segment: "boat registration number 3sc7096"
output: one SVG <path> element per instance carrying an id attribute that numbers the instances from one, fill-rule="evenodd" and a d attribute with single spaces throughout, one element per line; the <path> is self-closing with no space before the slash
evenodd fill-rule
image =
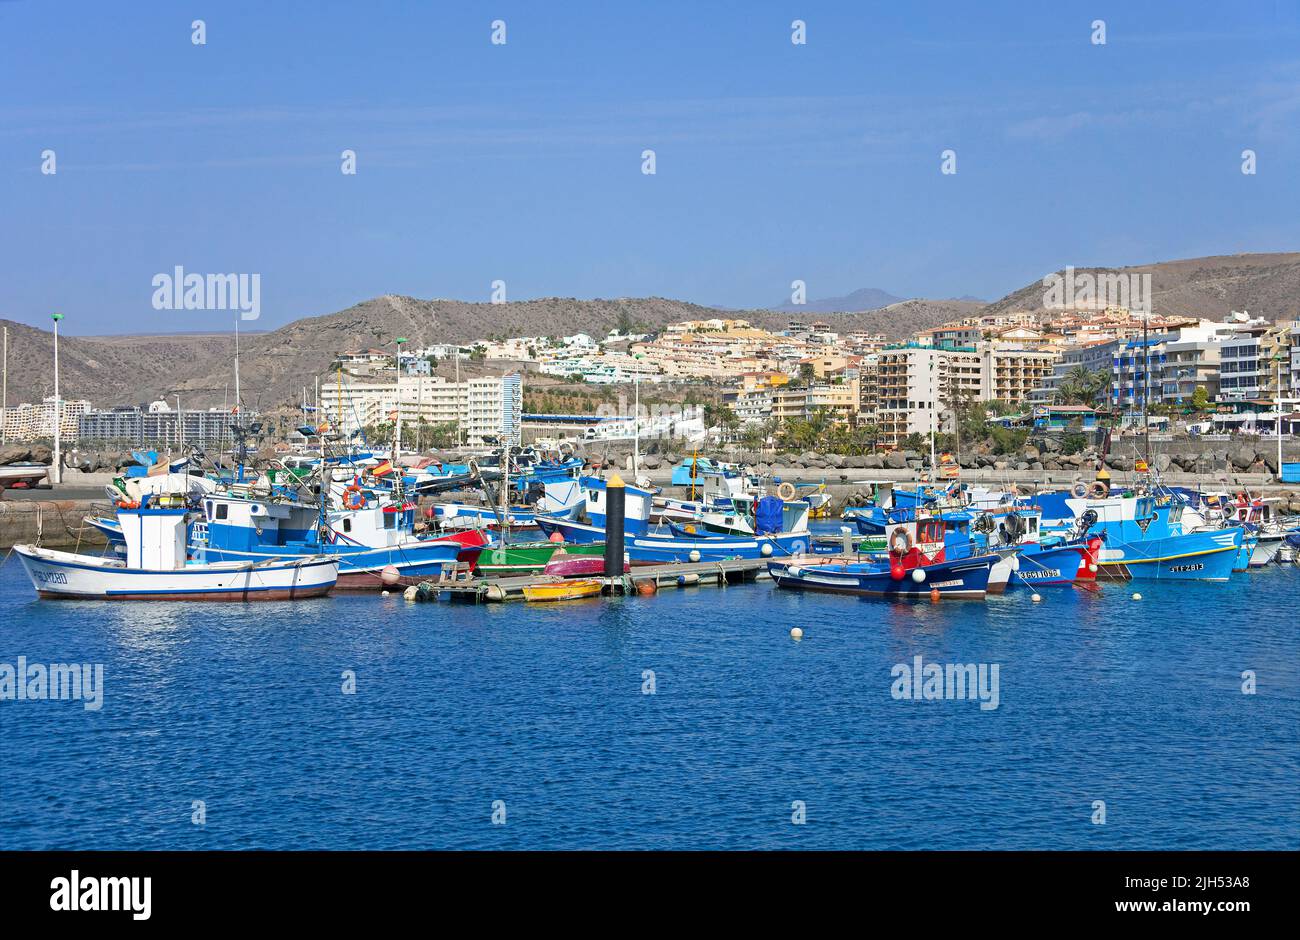
<path id="1" fill-rule="evenodd" d="M 65 572 L 37 572 L 36 575 L 40 582 L 50 584 L 67 584 L 67 576 Z"/>
<path id="2" fill-rule="evenodd" d="M 1204 569 L 1204 563 L 1195 563 L 1197 564 L 1174 565 L 1169 568 L 1170 573 L 1181 573 L 1199 571 Z"/>

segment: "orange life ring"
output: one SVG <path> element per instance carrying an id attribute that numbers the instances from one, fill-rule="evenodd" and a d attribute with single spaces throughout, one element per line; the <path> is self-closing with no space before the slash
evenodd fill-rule
<path id="1" fill-rule="evenodd" d="M 908 553 L 912 547 L 912 540 L 910 535 L 904 527 L 900 526 L 893 530 L 889 539 L 889 548 L 890 552 L 904 555 Z M 902 545 L 901 550 L 896 543 L 901 541 Z"/>
<path id="2" fill-rule="evenodd" d="M 354 511 L 364 508 L 366 501 L 362 488 L 354 484 L 348 486 L 343 493 L 343 505 L 345 509 Z"/>
<path id="3" fill-rule="evenodd" d="M 119 500 L 117 504 L 118 508 L 132 510 L 140 508 L 140 500 Z"/>

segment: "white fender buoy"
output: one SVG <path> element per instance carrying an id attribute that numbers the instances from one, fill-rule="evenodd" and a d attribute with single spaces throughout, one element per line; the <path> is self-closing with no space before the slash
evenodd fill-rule
<path id="1" fill-rule="evenodd" d="M 787 568 L 787 572 L 790 576 L 795 577 L 799 577 L 802 573 L 802 569 L 796 565 L 792 565 Z"/>
<path id="2" fill-rule="evenodd" d="M 1099 566 L 1095 563 L 1088 563 L 1088 569 L 1091 573 L 1095 573 L 1099 570 Z"/>
<path id="3" fill-rule="evenodd" d="M 773 550 L 770 542 L 764 542 L 760 549 L 760 552 L 763 557 L 767 557 L 771 555 Z"/>
<path id="4" fill-rule="evenodd" d="M 793 627 L 790 632 L 791 637 L 796 640 L 800 640 L 803 636 L 803 632 L 801 628 L 797 627 Z"/>
<path id="5" fill-rule="evenodd" d="M 1142 600 L 1142 594 L 1135 592 L 1132 596 L 1133 601 L 1138 601 Z"/>
<path id="6" fill-rule="evenodd" d="M 411 602 L 415 602 L 417 595 L 417 587 L 413 585 L 408 587 L 403 593 L 404 600 Z"/>
<path id="7" fill-rule="evenodd" d="M 700 558 L 700 554 L 698 550 L 693 549 L 689 552 L 688 557 L 691 562 L 699 562 Z"/>
<path id="8" fill-rule="evenodd" d="M 1042 600 L 1041 594 L 1035 593 L 1031 595 L 1031 600 L 1036 603 Z"/>
<path id="9" fill-rule="evenodd" d="M 917 583 L 921 583 L 925 581 L 926 577 L 924 570 L 917 568 L 912 571 L 911 577 L 913 581 Z"/>

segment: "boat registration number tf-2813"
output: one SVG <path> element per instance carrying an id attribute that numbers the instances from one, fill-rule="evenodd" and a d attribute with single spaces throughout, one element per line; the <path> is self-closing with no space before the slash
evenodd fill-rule
<path id="1" fill-rule="evenodd" d="M 1204 563 L 1195 563 L 1197 564 L 1174 565 L 1169 568 L 1170 573 L 1182 573 L 1204 570 Z"/>

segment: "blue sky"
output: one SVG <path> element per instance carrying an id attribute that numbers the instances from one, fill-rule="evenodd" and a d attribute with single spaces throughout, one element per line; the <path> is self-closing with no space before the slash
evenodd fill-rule
<path id="1" fill-rule="evenodd" d="M 229 328 L 225 313 L 154 311 L 151 280 L 159 272 L 260 273 L 263 329 L 386 293 L 488 300 L 492 280 L 505 280 L 509 298 L 661 296 L 736 307 L 782 303 L 797 277 L 813 299 L 872 285 L 904 296 L 999 296 L 1066 264 L 1116 265 L 1240 251 L 1295 250 L 1300 244 L 1300 3 L 1093 2 L 1085 3 L 576 2 L 426 3 L 47 3 L 0 0 L 0 317 L 43 325 L 59 309 L 71 334 Z M 339 172 L 343 149 L 357 151 L 356 176 Z M 807 45 L 790 43 L 792 19 L 807 22 Z M 1243 176 L 1240 152 L 1255 149 L 1259 172 Z M 957 151 L 957 174 L 940 174 L 942 150 Z M 506 20 L 507 44 L 490 43 L 491 20 Z M 205 19 L 207 45 L 191 44 L 192 19 Z M 1107 45 L 1091 44 L 1092 20 L 1106 20 Z M 641 174 L 641 151 L 656 150 L 657 174 Z M 57 174 L 39 172 L 44 149 L 56 151 Z"/>

